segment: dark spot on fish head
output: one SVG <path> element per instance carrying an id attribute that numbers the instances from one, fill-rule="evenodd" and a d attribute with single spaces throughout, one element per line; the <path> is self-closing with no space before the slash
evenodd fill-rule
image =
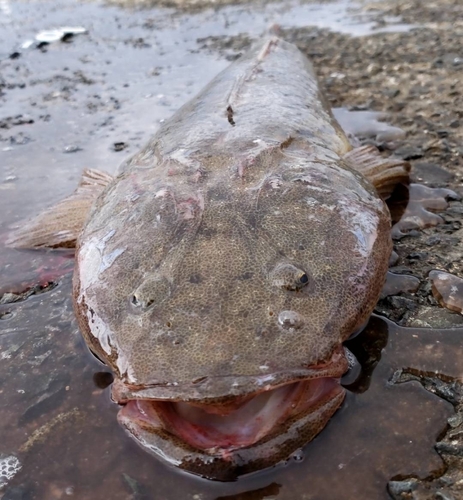
<path id="1" fill-rule="evenodd" d="M 245 273 L 238 277 L 237 279 L 244 280 L 248 280 L 253 278 L 254 274 L 255 273 L 249 272 L 245 272 Z"/>
<path id="2" fill-rule="evenodd" d="M 195 274 L 191 274 L 189 279 L 190 283 L 197 284 L 201 283 L 202 279 L 200 275 L 196 273 Z"/>

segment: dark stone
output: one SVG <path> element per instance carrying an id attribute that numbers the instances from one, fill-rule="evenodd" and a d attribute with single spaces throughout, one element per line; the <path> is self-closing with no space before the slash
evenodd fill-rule
<path id="1" fill-rule="evenodd" d="M 447 208 L 446 212 L 451 215 L 455 215 L 460 216 L 463 214 L 463 205 L 459 203 L 454 203 L 456 204 L 452 204 L 449 208 Z"/>
<path id="2" fill-rule="evenodd" d="M 34 120 L 28 116 L 20 114 L 21 115 L 11 116 L 0 120 L 0 128 L 8 129 L 14 126 L 16 126 L 28 124 L 33 124 Z"/>
<path id="3" fill-rule="evenodd" d="M 429 255 L 428 253 L 424 252 L 411 252 L 406 258 L 410 260 L 425 260 Z"/>
<path id="4" fill-rule="evenodd" d="M 128 146 L 128 144 L 124 142 L 117 142 L 113 144 L 113 147 L 114 151 L 118 152 L 123 150 L 127 148 Z"/>
<path id="5" fill-rule="evenodd" d="M 398 89 L 386 89 L 382 91 L 382 94 L 386 96 L 386 97 L 393 98 L 397 97 L 400 93 L 400 90 Z"/>
<path id="6" fill-rule="evenodd" d="M 447 171 L 436 164 L 427 162 L 419 162 L 414 164 L 412 170 L 411 174 L 411 178 L 412 182 L 420 182 L 432 184 L 445 184 L 454 180 L 455 175 Z"/>
<path id="7" fill-rule="evenodd" d="M 20 133 L 15 136 L 10 136 L 9 140 L 12 145 L 24 145 L 29 143 L 32 139 L 22 133 Z"/>
<path id="8" fill-rule="evenodd" d="M 437 234 L 432 236 L 425 241 L 425 244 L 428 246 L 433 246 L 441 243 L 442 237 L 441 239 L 441 235 Z"/>
<path id="9" fill-rule="evenodd" d="M 403 158 L 405 160 L 411 160 L 418 159 L 423 157 L 423 151 L 419 148 L 405 145 L 397 149 L 395 152 L 396 155 Z"/>
<path id="10" fill-rule="evenodd" d="M 438 442 L 440 443 L 436 443 L 436 449 L 439 453 L 443 453 L 448 454 L 454 456 L 463 456 L 463 445 L 459 444 L 453 444 L 445 442 Z"/>
<path id="11" fill-rule="evenodd" d="M 387 488 L 389 493 L 394 500 L 401 500 L 408 497 L 403 494 L 409 494 L 413 492 L 413 491 L 417 489 L 418 485 L 417 479 L 411 478 L 413 479 L 409 479 L 402 481 L 390 481 Z"/>
<path id="12" fill-rule="evenodd" d="M 8 310 L 4 311 L 0 311 L 0 320 L 7 320 L 12 318 L 13 316 L 14 318 L 14 312 L 10 311 L 11 310 Z"/>
<path id="13" fill-rule="evenodd" d="M 413 270 L 408 267 L 404 265 L 399 265 L 395 266 L 391 266 L 389 269 L 389 271 L 396 274 L 409 275 L 413 275 Z"/>
<path id="14" fill-rule="evenodd" d="M 411 311 L 415 311 L 418 307 L 414 300 L 409 299 L 405 297 L 397 296 L 393 296 L 386 299 L 386 300 L 392 308 L 400 311 L 404 311 L 406 310 Z"/>
<path id="15" fill-rule="evenodd" d="M 455 482 L 451 477 L 447 476 L 443 476 L 439 478 L 439 483 L 446 486 L 450 486 L 454 484 Z"/>
<path id="16" fill-rule="evenodd" d="M 392 251 L 389 261 L 389 267 L 395 266 L 399 260 L 399 255 L 394 251 Z"/>
<path id="17" fill-rule="evenodd" d="M 448 493 L 441 491 L 437 491 L 435 494 L 436 499 L 441 500 L 456 500 L 456 497 Z"/>

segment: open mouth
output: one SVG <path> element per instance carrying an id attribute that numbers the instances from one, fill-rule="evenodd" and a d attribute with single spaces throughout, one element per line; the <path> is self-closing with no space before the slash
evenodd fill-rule
<path id="1" fill-rule="evenodd" d="M 198 386 L 174 384 L 169 386 L 162 384 L 138 387 L 130 386 L 117 378 L 112 389 L 112 399 L 123 406 L 118 415 L 119 422 L 142 444 L 159 454 L 159 445 L 152 446 L 148 443 L 161 438 L 203 454 L 228 460 L 233 453 L 254 449 L 299 425 L 304 421 L 311 421 L 311 435 L 318 433 L 343 400 L 344 390 L 339 380 L 348 367 L 343 347 L 334 352 L 328 362 L 320 363 L 292 373 L 276 373 L 264 376 L 236 378 L 205 378 Z"/>
<path id="2" fill-rule="evenodd" d="M 287 384 L 274 389 L 261 392 L 245 399 L 240 398 L 225 405 L 204 404 L 179 401 L 173 402 L 150 400 L 130 400 L 120 411 L 118 418 L 122 424 L 128 420 L 133 423 L 154 429 L 162 429 L 176 436 L 194 448 L 216 454 L 250 446 L 261 440 L 284 422 L 296 415 L 305 414 L 340 392 L 339 380 L 334 378 L 319 378 Z"/>

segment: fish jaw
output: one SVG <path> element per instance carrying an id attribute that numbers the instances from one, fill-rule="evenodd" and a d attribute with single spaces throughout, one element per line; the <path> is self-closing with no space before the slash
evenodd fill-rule
<path id="1" fill-rule="evenodd" d="M 337 377 L 324 376 L 327 372 L 326 365 L 319 369 L 320 377 L 294 381 L 276 387 L 266 386 L 253 394 L 225 399 L 213 403 L 196 400 L 162 399 L 124 399 L 123 383 L 119 380 L 113 388 L 113 399 L 124 405 L 118 415 L 118 421 L 141 446 L 167 462 L 189 472 L 211 479 L 226 481 L 234 480 L 239 476 L 269 467 L 288 459 L 290 455 L 310 441 L 323 429 L 344 399 L 345 391 L 340 384 L 340 376 L 345 369 L 338 362 Z"/>
<path id="2" fill-rule="evenodd" d="M 147 403 L 133 400 L 120 411 L 118 417 L 119 422 L 141 446 L 166 462 L 194 474 L 210 479 L 222 481 L 232 481 L 241 476 L 270 467 L 288 459 L 290 455 L 311 441 L 325 426 L 341 404 L 345 395 L 345 391 L 336 379 L 320 379 L 304 387 L 304 383 L 299 381 L 294 388 L 280 388 L 281 393 L 268 398 L 271 404 L 266 409 L 239 432 L 224 433 L 216 432 L 208 419 L 204 425 L 195 425 L 194 418 L 200 416 L 201 412 L 197 412 L 189 421 L 171 421 L 169 426 L 166 420 L 179 410 L 171 403 Z M 268 433 L 251 444 L 253 434 L 259 426 L 259 417 Z M 285 420 L 275 419 L 269 411 L 280 398 L 284 403 L 277 413 Z M 290 411 L 293 399 L 284 396 L 305 394 L 307 399 L 301 398 L 294 411 Z M 226 446 L 211 446 L 212 441 L 218 435 L 228 441 Z M 310 397 L 310 389 L 316 393 Z M 239 420 L 233 430 L 237 431 Z M 156 405 L 167 405 L 163 409 Z M 241 448 L 237 444 L 245 444 Z M 206 447 L 202 449 L 198 445 Z"/>

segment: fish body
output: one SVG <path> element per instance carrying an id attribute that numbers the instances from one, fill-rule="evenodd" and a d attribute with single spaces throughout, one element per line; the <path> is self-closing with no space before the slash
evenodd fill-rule
<path id="1" fill-rule="evenodd" d="M 123 164 L 116 178 L 103 181 L 77 241 L 74 281 L 74 303 L 79 326 L 91 350 L 114 370 L 116 377 L 111 397 L 122 406 L 118 420 L 140 444 L 167 461 L 193 473 L 223 481 L 276 464 L 312 439 L 325 425 L 342 402 L 345 392 L 339 382 L 348 365 L 342 342 L 366 322 L 377 301 L 385 278 L 391 247 L 389 211 L 376 188 L 407 175 L 403 162 L 387 162 L 367 148 L 353 149 L 320 92 L 312 65 L 295 46 L 276 37 L 266 37 L 220 74 L 203 91 L 181 108 L 142 150 Z"/>

